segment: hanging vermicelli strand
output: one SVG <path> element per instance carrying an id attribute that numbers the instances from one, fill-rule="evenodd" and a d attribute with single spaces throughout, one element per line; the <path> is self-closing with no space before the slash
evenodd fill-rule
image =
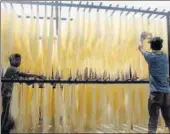
<path id="1" fill-rule="evenodd" d="M 54 44 L 53 46 L 54 40 L 54 21 L 53 17 L 54 11 L 53 7 L 54 9 L 53 5 L 51 8 L 51 12 L 50 27 L 49 34 L 48 47 L 49 51 L 48 49 L 48 64 L 49 64 L 48 66 L 49 70 L 47 71 L 50 71 L 46 74 L 49 76 L 52 76 L 52 68 L 53 70 L 52 65 L 52 59 L 53 51 L 54 47 L 53 49 Z M 52 126 L 51 127 L 52 123 L 51 125 L 52 122 L 52 113 L 53 115 L 52 111 L 53 107 L 52 109 L 53 105 L 52 107 L 53 102 L 51 101 L 53 101 L 53 97 L 52 96 L 53 90 L 51 85 L 50 84 L 48 88 L 49 96 L 49 105 L 48 103 L 49 107 L 49 111 L 48 115 L 49 119 L 49 124 L 51 128 Z"/>
<path id="2" fill-rule="evenodd" d="M 65 53 L 63 55 L 64 58 L 65 56 L 62 68 L 64 70 L 63 73 L 63 78 L 66 79 L 70 77 L 71 77 L 71 65 L 72 65 L 71 61 L 67 58 L 66 57 L 70 57 L 71 55 L 71 44 L 70 39 L 71 39 L 70 35 L 71 37 L 70 31 L 71 33 L 70 22 L 70 10 L 68 13 L 68 19 L 66 21 L 66 25 L 65 32 L 64 32 L 62 45 L 66 47 L 64 49 Z M 68 104 L 69 97 L 72 97 L 69 94 L 68 86 L 64 86 L 63 90 L 62 91 L 62 105 L 61 110 L 63 113 L 62 112 L 62 117 L 63 131 L 65 132 L 68 127 L 67 125 L 68 123 L 68 115 L 69 111 L 68 106 L 69 102 Z"/>
<path id="3" fill-rule="evenodd" d="M 20 97 L 19 95 L 21 94 L 19 94 L 21 90 L 21 86 L 19 84 L 15 84 L 14 87 L 12 94 L 11 106 L 10 110 L 11 108 L 11 114 L 14 119 L 16 123 L 16 130 L 18 133 L 19 129 L 20 124 L 19 124 L 21 120 L 21 111 L 19 103 L 20 102 L 19 97 Z M 17 37 L 15 36 L 19 33 L 17 33 L 18 31 L 16 27 L 17 23 L 18 25 L 17 20 L 15 15 L 15 10 L 13 10 L 9 11 L 13 13 L 12 16 L 8 15 L 6 16 L 7 18 L 11 17 L 13 21 L 12 25 L 10 24 L 13 28 L 11 29 L 12 37 L 12 41 L 10 45 L 12 45 L 12 48 L 14 53 L 17 50 L 13 48 L 16 48 L 14 47 L 16 44 L 20 46 L 21 45 L 20 42 L 15 42 L 17 41 Z M 10 37 L 6 35 L 5 39 L 6 37 Z M 9 54 L 12 53 L 12 51 L 10 52 L 9 53 Z M 9 62 L 7 58 L 8 64 Z M 5 33 L 8 32 L 7 30 Z M 8 9 L 7 12 L 8 14 Z M 16 30 L 15 32 L 13 31 Z M 10 49 L 9 47 L 9 49 L 8 52 Z M 3 51 L 5 51 L 4 49 Z"/>
<path id="4" fill-rule="evenodd" d="M 92 111 L 90 112 L 92 112 L 91 116 L 92 128 L 94 131 L 97 127 L 97 118 L 98 120 L 97 113 L 97 100 L 98 102 L 97 93 L 98 89 L 97 89 L 96 85 L 91 86 L 92 90 L 91 88 L 92 92 L 91 90 L 92 98 L 92 103 L 91 107 Z M 92 41 L 93 49 L 97 49 L 96 48 L 98 44 L 97 39 L 98 41 L 98 33 L 99 35 L 97 27 L 94 29 L 94 36 Z M 97 66 L 96 68 L 94 64 L 97 59 L 98 58 L 94 56 L 95 53 L 96 55 L 96 51 L 94 51 L 93 55 L 93 71 L 91 75 L 93 76 L 91 76 L 92 78 L 90 79 L 95 79 L 95 74 L 97 70 Z M 97 19 L 98 21 L 99 18 L 99 13 L 97 10 L 95 13 L 95 16 L 96 20 L 95 19 L 93 19 L 93 27 L 97 26 L 99 26 L 99 24 L 97 20 L 96 22 Z"/>
<path id="5" fill-rule="evenodd" d="M 31 66 L 29 65 L 31 64 L 27 65 L 28 61 L 29 61 L 30 64 L 31 62 L 31 57 L 29 49 L 29 39 L 28 34 L 29 36 L 27 29 L 28 31 L 27 27 L 25 27 L 26 23 L 25 13 L 23 7 L 22 9 L 22 14 L 21 23 L 21 27 L 22 27 L 25 29 L 20 30 L 20 35 L 21 45 L 23 49 L 21 50 L 23 50 L 23 54 L 21 55 L 22 57 L 22 65 L 20 69 L 23 71 L 28 71 Z M 22 114 L 23 114 L 23 115 L 28 121 L 23 123 L 24 127 L 26 131 L 30 131 L 29 128 L 31 127 L 30 124 L 31 122 L 30 121 L 29 108 L 30 110 L 29 103 L 30 105 L 30 100 L 28 100 L 29 94 L 29 87 L 25 84 L 23 84 L 23 89 L 25 89 L 21 92 L 23 93 L 21 97 L 23 97 L 21 98 L 26 100 L 24 101 L 23 102 L 23 110 L 24 110 Z"/>
<path id="6" fill-rule="evenodd" d="M 15 52 L 16 53 L 20 53 L 22 56 L 23 54 L 21 40 L 20 36 L 21 32 L 19 26 L 21 21 L 18 20 L 17 17 L 15 10 L 11 7 L 11 16 L 9 16 L 12 20 L 13 21 L 12 26 L 14 28 L 9 29 L 12 34 L 13 34 L 12 37 L 12 41 L 10 42 L 12 46 L 12 52 L 11 50 L 10 54 Z M 22 106 L 20 105 L 21 103 L 19 104 L 18 100 L 12 100 L 12 102 L 13 106 L 11 106 L 11 110 L 15 118 L 16 116 L 17 120 L 18 123 L 17 126 L 18 131 L 23 131 L 23 125 L 20 123 L 23 121 L 24 113 L 24 105 L 26 105 L 22 103 Z M 20 94 L 24 93 L 22 91 L 23 87 L 22 85 L 16 84 L 12 94 L 14 94 L 13 96 L 14 98 L 19 96 L 19 97 L 23 96 Z M 17 109 L 17 107 L 15 112 L 14 104 L 15 106 L 19 105 L 19 114 Z M 20 69 L 23 70 L 24 68 L 24 66 L 21 66 Z M 21 102 L 22 100 L 24 98 L 21 98 Z"/>
<path id="7" fill-rule="evenodd" d="M 55 101 L 54 105 L 55 103 L 54 110 L 55 112 L 53 113 L 57 113 L 54 116 L 55 120 L 54 118 L 54 131 L 56 132 L 60 132 L 60 127 L 61 111 L 61 97 L 60 90 L 61 90 L 59 85 L 57 85 L 55 89 Z M 62 48 L 62 44 L 61 40 L 62 40 L 61 36 L 62 38 L 61 33 L 62 33 L 61 30 L 61 17 L 60 19 L 61 15 L 61 11 L 62 10 L 57 10 L 58 16 L 58 28 L 57 43 L 57 59 L 59 60 L 56 62 L 60 64 L 57 64 L 57 75 L 60 75 L 61 77 L 61 73 L 62 69 L 61 70 L 62 64 L 61 54 Z M 60 9 L 62 7 L 58 8 Z"/>
<path id="8" fill-rule="evenodd" d="M 82 120 L 81 121 L 78 125 L 78 132 L 81 132 L 85 130 L 85 125 L 86 119 L 85 115 L 86 117 L 85 112 L 86 114 L 85 110 L 86 108 L 85 101 L 85 94 L 86 90 L 84 86 L 85 85 L 80 85 L 78 88 L 78 120 Z M 80 29 L 81 27 L 81 31 L 80 31 L 82 35 L 80 41 L 82 44 L 80 44 L 81 49 L 84 49 L 83 48 L 85 44 L 85 38 L 84 33 L 85 35 L 84 31 L 85 33 L 84 29 L 85 31 L 85 12 L 84 10 L 83 15 L 81 18 L 80 27 L 81 25 Z M 81 70 L 80 73 L 82 72 Z M 81 51 L 83 50 L 79 50 Z"/>
<path id="9" fill-rule="evenodd" d="M 24 68 L 26 69 L 23 71 L 29 72 L 27 71 L 32 71 L 33 67 L 31 66 L 34 65 L 31 54 L 30 49 L 30 42 L 29 37 L 30 37 L 29 35 L 31 24 L 29 25 L 27 20 L 26 17 L 24 10 L 24 8 L 21 9 L 23 9 L 23 13 L 22 18 L 23 24 L 22 22 L 23 26 L 24 30 L 23 30 L 21 35 L 23 35 L 21 41 L 22 39 L 22 46 L 24 49 L 23 48 L 24 54 L 23 56 L 22 54 L 23 63 L 21 64 L 25 64 Z M 32 131 L 31 128 L 32 130 L 31 116 L 32 112 L 31 111 L 31 104 L 32 100 L 31 91 L 32 89 L 29 85 L 29 87 L 25 85 L 26 90 L 24 90 L 24 94 L 23 98 L 25 99 L 26 113 L 25 117 L 27 121 L 26 127 L 27 125 L 27 132 Z"/>
<path id="10" fill-rule="evenodd" d="M 34 48 L 34 53 L 36 53 L 36 55 L 31 55 L 36 57 L 32 57 L 33 60 L 34 58 L 34 70 L 35 74 L 39 74 L 43 73 L 42 66 L 41 52 L 42 50 L 40 44 L 41 46 L 39 38 L 40 37 L 39 18 L 39 6 L 37 5 L 36 19 L 35 26 L 36 28 L 34 40 L 37 47 Z M 34 89 L 35 91 L 33 92 L 32 105 L 31 103 L 32 109 L 32 119 L 33 117 L 32 124 L 32 130 L 33 132 L 37 132 L 39 124 L 40 110 L 40 99 L 41 89 L 39 89 L 39 85 L 37 84 L 35 84 Z"/>
<path id="11" fill-rule="evenodd" d="M 63 91 L 64 93 L 64 102 L 63 106 L 64 110 L 63 121 L 63 126 L 64 132 L 67 132 L 69 127 L 68 128 L 69 122 L 69 118 L 70 112 L 69 103 L 71 96 L 69 93 L 70 91 L 70 86 L 65 86 Z M 66 51 L 66 57 L 72 57 L 71 50 L 72 50 L 71 45 L 71 31 L 70 22 L 71 24 L 70 20 L 71 16 L 70 17 L 71 12 L 69 9 L 68 15 L 68 19 L 65 21 L 67 22 L 66 25 L 66 38 L 64 43 L 65 43 L 66 46 L 67 44 Z M 67 74 L 66 74 L 67 76 L 65 77 L 72 77 L 71 74 L 71 66 L 72 64 L 70 60 L 66 59 L 65 64 L 66 62 L 66 66 L 70 66 L 67 70 Z"/>
<path id="12" fill-rule="evenodd" d="M 2 64 L 4 69 L 6 69 L 8 66 L 9 65 L 8 58 L 10 54 L 11 48 L 10 44 L 13 36 L 13 30 L 10 31 L 10 29 L 11 29 L 15 26 L 13 25 L 9 25 L 9 23 L 13 16 L 12 15 L 12 11 L 8 10 L 5 3 L 3 4 L 5 7 L 6 8 L 2 10 L 1 14 L 3 18 L 2 20 L 1 18 L 1 33 L 2 31 L 1 37 L 1 41 L 2 45 L 1 46 L 3 51 L 1 51 L 1 64 Z"/>
<path id="13" fill-rule="evenodd" d="M 50 22 L 49 33 L 47 42 L 48 50 L 47 48 L 47 53 L 46 57 L 47 56 L 45 68 L 46 72 L 48 77 L 51 77 L 52 73 L 52 58 L 51 58 L 53 54 L 52 55 L 53 49 L 54 37 L 54 33 L 53 29 L 54 25 L 53 20 L 54 22 L 53 17 L 51 17 Z M 46 131 L 50 131 L 52 126 L 51 127 L 52 119 L 52 96 L 53 90 L 51 85 L 47 85 L 48 92 L 47 92 L 46 96 L 48 96 L 47 105 L 48 103 L 47 118 L 47 122 L 48 128 L 47 128 L 48 130 Z M 53 5 L 51 8 L 51 16 L 53 16 Z"/>
<path id="14" fill-rule="evenodd" d="M 47 28 L 47 18 L 46 5 L 45 7 L 45 14 L 43 22 L 43 30 L 42 37 L 43 53 L 43 59 L 44 67 L 45 75 L 47 75 L 46 64 L 47 66 L 47 61 L 48 47 L 48 43 Z M 42 100 L 43 104 L 42 102 L 43 105 L 41 111 L 42 109 L 42 116 L 43 120 L 42 127 L 43 131 L 42 129 L 43 132 L 48 132 L 48 108 L 47 109 L 48 105 L 48 97 L 49 99 L 47 86 L 45 83 L 45 86 L 43 90 Z"/>

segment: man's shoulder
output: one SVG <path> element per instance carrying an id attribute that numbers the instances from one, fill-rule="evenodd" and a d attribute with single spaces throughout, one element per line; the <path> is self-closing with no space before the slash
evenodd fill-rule
<path id="1" fill-rule="evenodd" d="M 11 66 L 7 68 L 8 72 L 10 70 L 17 70 L 17 68 L 12 66 Z"/>
<path id="2" fill-rule="evenodd" d="M 163 52 L 155 53 L 147 51 L 144 53 L 148 56 L 153 57 L 160 57 L 160 53 L 162 55 L 161 58 L 162 56 L 167 57 L 167 54 Z"/>
<path id="3" fill-rule="evenodd" d="M 145 54 L 150 54 L 152 53 L 148 51 L 144 51 Z"/>
<path id="4" fill-rule="evenodd" d="M 151 56 L 152 54 L 152 53 L 148 51 L 144 51 L 144 52 L 143 54 L 146 58 Z"/>
<path id="5" fill-rule="evenodd" d="M 15 67 L 11 66 L 9 67 L 8 67 L 5 74 L 7 74 L 16 73 L 18 69 Z"/>

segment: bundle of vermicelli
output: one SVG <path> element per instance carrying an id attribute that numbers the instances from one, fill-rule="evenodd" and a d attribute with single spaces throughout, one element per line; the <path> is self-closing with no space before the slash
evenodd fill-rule
<path id="1" fill-rule="evenodd" d="M 17 17 L 14 9 L 3 9 L 1 13 L 2 17 L 1 23 L 2 53 L 1 57 L 3 67 L 8 67 L 8 56 L 13 52 L 21 53 L 22 57 L 22 63 L 20 70 L 33 73 L 46 75 L 47 77 L 58 78 L 60 74 L 64 80 L 69 78 L 81 80 L 91 79 L 126 80 L 131 78 L 135 79 L 139 76 L 139 79 L 148 78 L 148 67 L 143 57 L 137 50 L 137 45 L 141 31 L 146 31 L 151 33 L 155 36 L 161 36 L 164 40 L 164 44 L 163 51 L 167 52 L 166 19 L 149 19 L 144 16 L 138 16 L 121 14 L 117 12 L 110 16 L 109 12 L 93 11 L 84 11 L 78 10 L 74 20 L 70 21 L 71 15 L 71 9 L 68 15 L 68 19 L 65 24 L 59 19 L 58 35 L 54 42 L 54 22 L 53 18 L 54 11 L 51 7 L 51 17 L 48 31 L 47 22 L 47 13 L 46 9 L 43 21 L 42 39 L 39 40 L 40 33 L 39 20 L 39 9 L 37 5 L 36 18 L 35 20 L 32 13 L 31 18 L 27 21 L 23 10 L 22 17 L 19 21 Z M 132 132 L 132 128 L 138 125 L 143 126 L 147 126 L 148 119 L 147 104 L 149 89 L 148 85 L 130 85 L 126 84 L 104 85 L 56 85 L 44 84 L 44 88 L 40 89 L 38 84 L 34 84 L 34 88 L 25 84 L 21 85 L 15 84 L 12 101 L 11 110 L 17 125 L 16 133 L 25 131 L 30 132 L 81 132 L 91 129 L 95 130 L 100 126 L 110 125 L 119 131 L 128 132 Z M 145 45 L 146 49 L 149 50 L 149 45 L 146 40 Z M 21 25 L 22 29 L 18 27 Z M 163 129 L 163 123 L 161 125 Z M 13 21 L 11 26 L 11 21 Z"/>

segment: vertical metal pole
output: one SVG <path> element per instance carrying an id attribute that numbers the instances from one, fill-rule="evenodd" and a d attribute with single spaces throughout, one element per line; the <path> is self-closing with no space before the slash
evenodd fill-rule
<path id="1" fill-rule="evenodd" d="M 169 78 L 170 76 L 170 12 L 168 12 L 166 17 L 167 19 L 167 25 L 168 39 L 168 51 L 169 65 Z"/>
<path id="2" fill-rule="evenodd" d="M 58 0 L 56 2 L 56 36 L 58 36 Z"/>

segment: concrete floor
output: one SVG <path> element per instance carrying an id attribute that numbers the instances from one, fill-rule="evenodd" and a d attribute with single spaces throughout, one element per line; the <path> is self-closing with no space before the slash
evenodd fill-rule
<path id="1" fill-rule="evenodd" d="M 115 126 L 111 124 L 109 125 L 101 125 L 96 128 L 96 130 L 87 131 L 81 132 L 83 131 L 73 131 L 75 132 L 71 131 L 67 133 L 146 133 L 148 132 L 147 127 L 148 126 L 144 127 L 136 125 L 134 125 L 132 130 L 128 131 L 127 130 L 127 126 L 126 124 L 122 124 L 119 130 L 117 130 Z M 158 128 L 157 133 L 168 133 L 168 131 L 164 129 Z M 14 130 L 10 133 L 15 133 L 15 130 Z"/>
<path id="2" fill-rule="evenodd" d="M 96 131 L 89 131 L 90 134 L 90 132 L 93 133 L 91 132 L 100 133 L 127 133 L 126 129 L 126 125 L 122 125 L 120 129 L 121 130 L 116 130 L 116 128 L 112 125 L 102 125 L 98 126 Z M 142 127 L 135 125 L 134 126 L 133 130 L 130 131 L 130 133 L 147 133 L 147 128 Z"/>
<path id="3" fill-rule="evenodd" d="M 128 132 L 126 129 L 126 125 L 125 124 L 121 125 L 121 126 L 120 130 L 116 130 L 114 126 L 112 125 L 102 125 L 98 126 L 97 130 L 95 131 L 88 131 L 88 133 L 146 133 L 148 132 L 147 126 L 145 127 L 143 127 L 136 125 L 133 126 L 133 130 L 131 130 Z M 167 129 L 162 129 L 158 127 L 157 132 L 158 133 L 168 133 Z"/>

